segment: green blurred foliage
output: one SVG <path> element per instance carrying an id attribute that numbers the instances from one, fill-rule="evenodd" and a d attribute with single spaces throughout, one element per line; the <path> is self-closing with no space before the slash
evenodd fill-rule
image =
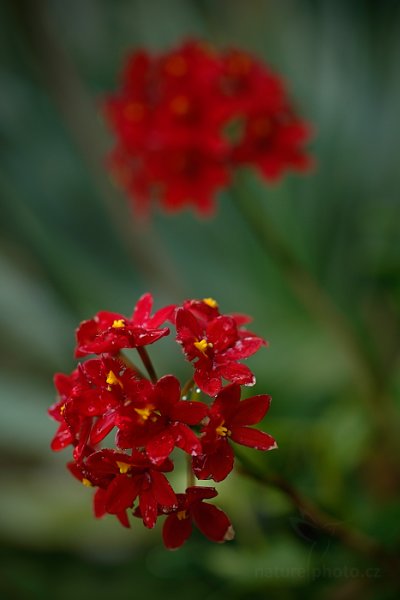
<path id="1" fill-rule="evenodd" d="M 400 531 L 399 480 L 389 468 L 393 457 L 376 447 L 375 413 L 364 403 L 342 349 L 293 297 L 276 264 L 268 258 L 235 207 L 228 190 L 220 196 L 217 218 L 200 222 L 189 212 L 171 217 L 157 211 L 151 223 L 135 224 L 124 199 L 105 177 L 99 155 L 111 143 L 96 112 L 100 96 L 115 87 L 122 58 L 132 48 L 166 49 L 190 36 L 201 36 L 221 46 L 241 46 L 259 55 L 283 75 L 300 112 L 316 126 L 312 150 L 318 162 L 314 176 L 291 176 L 269 189 L 252 174 L 245 174 L 246 195 L 261 219 L 270 220 L 351 321 L 384 377 L 381 383 L 399 403 L 400 222 L 398 141 L 400 137 L 400 6 L 398 1 L 268 0 L 147 0 L 20 1 L 1 4 L 0 189 L 1 194 L 0 245 L 1 408 L 0 431 L 0 597 L 7 599 L 128 598 L 139 596 L 213 600 L 225 594 L 232 598 L 395 598 L 394 588 L 377 564 L 342 547 L 329 532 L 336 524 L 327 522 L 325 532 L 316 528 L 278 491 L 235 475 L 219 486 L 220 502 L 235 523 L 236 541 L 215 547 L 196 535 L 180 552 L 169 553 L 161 546 L 159 529 L 148 533 L 136 522 L 128 532 L 111 519 L 93 520 L 88 490 L 80 488 L 64 470 L 68 452 L 53 456 L 48 447 L 55 428 L 45 414 L 53 400 L 52 373 L 73 369 L 74 327 L 101 308 L 129 313 L 139 294 L 152 290 L 158 306 L 188 297 L 216 296 L 223 310 L 250 313 L 254 318 L 254 329 L 270 341 L 270 347 L 250 360 L 257 377 L 256 391 L 272 393 L 274 400 L 264 428 L 278 439 L 280 451 L 263 456 L 254 451 L 247 454 L 259 471 L 280 473 L 342 522 L 362 529 L 393 549 L 399 546 Z M 170 340 L 164 340 L 152 353 L 159 372 L 187 375 L 178 351 L 170 353 Z M 44 23 L 61 53 L 51 53 L 48 39 L 39 32 Z M 129 228 L 119 231 L 117 212 Z"/>

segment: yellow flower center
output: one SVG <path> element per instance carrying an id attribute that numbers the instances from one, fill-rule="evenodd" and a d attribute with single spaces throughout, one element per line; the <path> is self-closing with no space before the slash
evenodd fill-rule
<path id="1" fill-rule="evenodd" d="M 177 516 L 178 520 L 183 520 L 187 518 L 188 517 L 187 512 L 186 510 L 182 510 L 177 512 Z"/>
<path id="2" fill-rule="evenodd" d="M 205 304 L 212 308 L 217 308 L 218 306 L 218 304 L 216 300 L 210 297 L 211 298 L 204 298 L 203 301 Z"/>
<path id="3" fill-rule="evenodd" d="M 66 404 L 64 403 L 60 408 L 60 412 L 62 416 L 65 411 L 66 409 Z"/>
<path id="4" fill-rule="evenodd" d="M 82 480 L 82 484 L 86 487 L 92 487 L 92 483 L 86 478 L 83 478 Z"/>
<path id="5" fill-rule="evenodd" d="M 147 421 L 151 415 L 154 409 L 154 405 L 148 405 L 143 408 L 134 408 L 134 411 L 141 417 L 142 421 L 143 422 Z"/>
<path id="6" fill-rule="evenodd" d="M 124 319 L 120 319 L 118 320 L 114 320 L 113 324 L 112 325 L 113 328 L 117 328 L 116 329 L 125 327 L 125 323 Z"/>
<path id="7" fill-rule="evenodd" d="M 226 427 L 224 425 L 224 420 L 215 430 L 217 434 L 218 435 L 222 437 L 230 436 L 231 435 L 231 431 Z"/>
<path id="8" fill-rule="evenodd" d="M 110 370 L 107 377 L 106 382 L 108 384 L 109 384 L 108 390 L 111 391 L 111 386 L 114 385 L 119 385 L 123 390 L 123 385 L 122 383 L 115 374 L 112 370 Z"/>
<path id="9" fill-rule="evenodd" d="M 206 339 L 202 339 L 202 340 L 194 342 L 194 346 L 205 356 L 207 357 L 207 353 L 206 352 L 207 348 L 212 347 L 212 344 L 207 342 L 207 340 Z"/>
<path id="10" fill-rule="evenodd" d="M 120 471 L 120 474 L 125 474 L 128 472 L 132 465 L 129 464 L 124 462 L 117 461 L 117 465 Z"/>

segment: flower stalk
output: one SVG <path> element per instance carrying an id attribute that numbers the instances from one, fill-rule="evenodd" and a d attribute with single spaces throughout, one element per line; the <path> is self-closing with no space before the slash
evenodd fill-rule
<path id="1" fill-rule="evenodd" d="M 124 365 L 133 371 L 138 377 L 142 379 L 146 379 L 146 376 L 132 360 L 127 357 L 125 353 L 121 352 L 118 352 L 118 357 Z"/>
<path id="2" fill-rule="evenodd" d="M 187 399 L 189 396 L 195 384 L 194 383 L 194 379 L 192 378 L 190 378 L 185 384 L 182 389 L 182 399 Z"/>
<path id="3" fill-rule="evenodd" d="M 153 364 L 147 351 L 144 347 L 138 347 L 137 350 L 140 357 L 153 384 L 154 383 L 158 380 Z"/>
<path id="4" fill-rule="evenodd" d="M 239 460 L 238 472 L 244 476 L 255 481 L 259 484 L 277 489 L 286 496 L 301 515 L 305 519 L 322 531 L 334 537 L 351 550 L 379 563 L 387 574 L 400 583 L 400 561 L 398 557 L 375 539 L 329 514 L 318 506 L 315 502 L 307 497 L 281 476 L 264 470 L 261 472 L 246 455 L 239 450 L 236 454 Z"/>

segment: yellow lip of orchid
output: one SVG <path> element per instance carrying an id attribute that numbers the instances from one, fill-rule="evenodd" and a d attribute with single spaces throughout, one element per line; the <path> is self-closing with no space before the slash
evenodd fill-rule
<path id="1" fill-rule="evenodd" d="M 117 329 L 125 327 L 125 320 L 123 319 L 118 319 L 113 321 L 112 327 Z"/>
<path id="2" fill-rule="evenodd" d="M 132 465 L 131 464 L 120 461 L 117 461 L 117 465 L 120 471 L 120 474 L 127 474 Z"/>
<path id="3" fill-rule="evenodd" d="M 207 357 L 207 353 L 206 352 L 207 348 L 212 347 L 212 344 L 207 342 L 207 340 L 206 339 L 202 339 L 202 340 L 194 342 L 194 346 L 205 356 Z"/>
<path id="4" fill-rule="evenodd" d="M 122 383 L 112 370 L 110 370 L 107 376 L 106 383 L 109 384 L 109 385 L 109 391 L 111 391 L 111 387 L 110 386 L 115 385 L 119 385 L 123 390 L 123 385 Z"/>
<path id="5" fill-rule="evenodd" d="M 143 422 L 147 421 L 152 414 L 154 410 L 154 406 L 152 405 L 148 405 L 143 408 L 134 408 L 134 411 L 141 417 L 142 421 Z"/>
<path id="6" fill-rule="evenodd" d="M 225 437 L 230 436 L 231 432 L 228 428 L 224 426 L 224 420 L 215 430 L 218 436 Z"/>
<path id="7" fill-rule="evenodd" d="M 213 308 L 218 308 L 218 304 L 216 300 L 210 297 L 206 298 L 203 298 L 203 303 L 204 303 L 210 307 Z"/>

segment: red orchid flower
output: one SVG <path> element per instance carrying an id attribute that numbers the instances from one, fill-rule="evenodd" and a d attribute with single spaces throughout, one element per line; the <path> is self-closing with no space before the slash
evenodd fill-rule
<path id="1" fill-rule="evenodd" d="M 57 373 L 54 379 L 60 398 L 48 411 L 50 416 L 61 423 L 60 427 L 52 441 L 52 450 L 60 450 L 70 444 L 74 445 L 74 457 L 77 461 L 84 451 L 85 445 L 96 446 L 112 430 L 115 425 L 117 410 L 128 398 L 142 386 L 134 371 L 130 370 L 119 360 L 112 357 L 104 356 L 100 359 L 91 359 L 82 364 L 69 376 Z"/>
<path id="2" fill-rule="evenodd" d="M 169 334 L 169 327 L 160 328 L 161 324 L 172 317 L 176 306 L 171 305 L 159 310 L 152 316 L 150 315 L 153 302 L 153 297 L 149 293 L 142 296 L 139 300 L 130 319 L 121 314 L 107 311 L 101 311 L 93 318 L 82 323 L 77 331 L 77 345 L 75 356 L 80 357 L 90 354 L 100 354 L 105 353 L 116 354 L 123 348 L 135 348 L 151 344 Z"/>
<path id="3" fill-rule="evenodd" d="M 301 172 L 308 171 L 314 164 L 311 158 L 304 154 L 302 146 L 312 133 L 310 127 L 296 118 L 291 112 L 282 112 L 277 116 L 262 112 L 249 116 L 245 125 L 243 138 L 237 146 L 232 149 L 232 160 L 237 164 L 253 164 L 267 180 L 273 181 L 279 179 L 284 171 L 289 167 L 293 170 Z"/>
<path id="4" fill-rule="evenodd" d="M 243 385 L 254 385 L 255 377 L 249 368 L 237 361 L 246 358 L 258 351 L 261 346 L 267 344 L 263 339 L 250 332 L 238 327 L 234 316 L 218 315 L 207 323 L 202 319 L 196 318 L 191 310 L 179 308 L 176 313 L 176 320 L 177 340 L 182 346 L 187 359 L 194 362 L 194 381 L 202 391 L 211 396 L 215 396 L 222 388 L 222 378 Z"/>
<path id="5" fill-rule="evenodd" d="M 216 482 L 224 479 L 233 468 L 234 454 L 231 441 L 265 451 L 277 447 L 272 437 L 251 427 L 259 422 L 268 410 L 270 398 L 264 394 L 240 401 L 240 385 L 249 385 L 255 381 L 252 372 L 237 361 L 252 355 L 266 342 L 245 328 L 250 318 L 239 314 L 225 315 L 220 313 L 217 303 L 211 298 L 185 301 L 180 309 L 168 305 L 151 316 L 152 300 L 151 294 L 145 294 L 139 301 L 130 320 L 115 313 L 100 313 L 79 328 L 77 353 L 101 352 L 101 356 L 85 360 L 69 375 L 58 373 L 54 379 L 59 398 L 47 412 L 60 425 L 51 445 L 53 450 L 60 450 L 71 444 L 73 448 L 73 461 L 68 464 L 71 473 L 86 486 L 95 488 L 94 501 L 95 517 L 113 513 L 125 527 L 129 527 L 129 512 L 141 517 L 146 527 L 153 528 L 159 516 L 166 515 L 163 534 L 165 544 L 170 549 L 180 547 L 190 535 L 193 523 L 211 540 L 220 542 L 233 538 L 233 532 L 229 519 L 220 509 L 203 501 L 217 496 L 214 488 L 188 487 L 185 494 L 176 495 L 165 475 L 175 467 L 169 456 L 176 447 L 189 454 L 189 469 L 200 479 L 213 478 Z M 162 338 L 169 330 L 159 328 L 167 319 L 176 325 L 178 342 L 182 347 L 188 360 L 194 363 L 194 381 L 190 378 L 182 391 L 178 379 L 171 374 L 157 379 L 150 357 L 144 353 L 139 344 Z M 144 375 L 118 351 L 123 347 L 133 347 L 135 343 L 151 379 Z M 216 396 L 211 406 L 193 399 L 199 393 L 194 384 L 210 395 Z M 115 427 L 115 449 L 102 448 L 102 443 Z M 222 378 L 234 382 L 222 390 Z"/>
<path id="6" fill-rule="evenodd" d="M 249 54 L 237 49 L 218 52 L 200 41 L 191 40 L 168 52 L 153 56 L 142 50 L 129 56 L 122 74 L 120 89 L 104 103 L 106 118 L 116 137 L 116 144 L 110 156 L 109 165 L 115 177 L 127 192 L 139 212 L 148 212 L 151 199 L 156 196 L 167 211 L 176 211 L 191 205 L 201 215 L 211 215 L 214 211 L 216 193 L 229 184 L 233 170 L 244 164 L 254 165 L 267 180 L 280 175 L 288 169 L 307 170 L 311 163 L 302 147 L 309 136 L 309 128 L 295 115 L 280 77 L 270 71 L 268 67 Z"/>
<path id="7" fill-rule="evenodd" d="M 144 447 L 147 455 L 153 464 L 160 464 L 167 458 L 175 447 L 178 447 L 194 457 L 201 452 L 201 443 L 190 427 L 199 424 L 208 412 L 208 407 L 200 401 L 182 401 L 179 381 L 173 375 L 165 375 L 154 385 L 148 383 L 147 389 L 142 388 L 140 395 L 136 395 L 131 402 L 120 410 L 117 424 L 119 429 L 117 435 L 117 445 L 122 448 Z"/>
<path id="8" fill-rule="evenodd" d="M 204 502 L 204 500 L 213 498 L 217 496 L 217 491 L 211 487 L 188 487 L 185 494 L 177 494 L 178 506 L 173 511 L 165 510 L 163 511 L 168 514 L 163 527 L 163 539 L 165 546 L 169 549 L 176 549 L 183 545 L 186 540 L 190 537 L 194 523 L 198 528 L 209 540 L 221 543 L 225 541 L 232 540 L 234 536 L 234 531 L 229 519 L 222 510 L 211 504 Z"/>
<path id="9" fill-rule="evenodd" d="M 121 515 L 128 509 L 133 508 L 136 498 L 139 498 L 139 505 L 145 526 L 151 528 L 155 526 L 159 507 L 173 509 L 177 504 L 176 496 L 163 473 L 173 470 L 173 465 L 171 461 L 167 460 L 157 466 L 152 464 L 144 454 L 136 450 L 130 455 L 108 449 L 104 449 L 91 454 L 82 465 L 70 464 L 70 471 L 87 486 L 99 487 L 95 495 L 94 503 L 95 515 L 100 517 L 107 513 Z"/>
<path id="10" fill-rule="evenodd" d="M 240 401 L 241 389 L 239 385 L 231 384 L 223 389 L 216 397 L 209 411 L 209 420 L 202 430 L 202 454 L 193 458 L 193 471 L 199 479 L 207 479 L 211 478 L 218 482 L 225 479 L 232 469 L 234 461 L 234 453 L 230 440 L 242 445 L 265 451 L 277 448 L 276 442 L 270 435 L 248 426 L 258 424 L 270 408 L 271 397 L 267 395 L 257 395 L 244 400 Z"/>

